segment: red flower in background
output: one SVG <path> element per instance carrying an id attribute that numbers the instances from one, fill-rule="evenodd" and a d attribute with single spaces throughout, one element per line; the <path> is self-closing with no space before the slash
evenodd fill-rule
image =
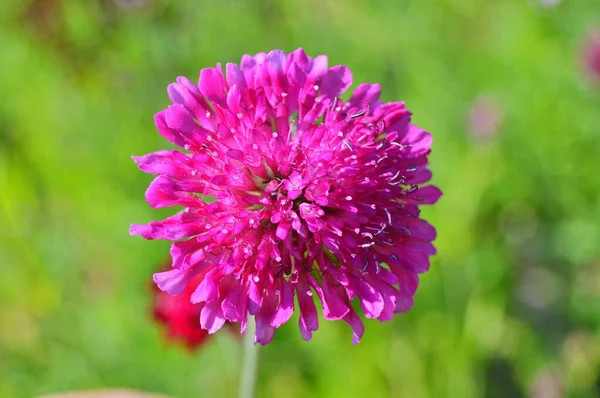
<path id="1" fill-rule="evenodd" d="M 191 303 L 190 298 L 192 294 L 197 288 L 199 284 L 205 276 L 205 272 L 197 275 L 191 280 L 181 294 L 174 296 L 160 290 L 154 283 L 152 284 L 153 304 L 153 318 L 163 325 L 166 339 L 176 342 L 182 342 L 191 351 L 198 349 L 200 345 L 204 344 L 210 336 L 206 330 L 202 329 L 199 322 L 200 314 L 203 305 Z M 170 261 L 167 261 L 162 269 L 170 269 Z"/>

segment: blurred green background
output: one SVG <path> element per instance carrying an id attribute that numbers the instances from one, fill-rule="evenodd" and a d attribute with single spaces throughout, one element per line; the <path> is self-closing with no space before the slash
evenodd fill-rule
<path id="1" fill-rule="evenodd" d="M 149 315 L 151 275 L 168 254 L 167 242 L 149 242 L 128 235 L 129 223 L 160 219 L 174 210 L 155 211 L 144 203 L 144 192 L 152 177 L 138 171 L 129 157 L 168 147 L 153 125 L 153 114 L 168 105 L 166 86 L 180 74 L 195 80 L 200 69 L 221 62 L 238 62 L 242 54 L 281 48 L 289 52 L 302 45 L 310 55 L 329 54 L 331 65 L 344 64 L 352 68 L 355 82 L 381 82 L 384 100 L 405 100 L 417 123 L 434 134 L 431 162 L 435 182 L 446 193 L 437 205 L 422 213 L 438 228 L 438 255 L 422 280 L 413 311 L 385 324 L 367 320 L 365 336 L 359 346 L 351 346 L 350 329 L 343 323 L 322 322 L 311 343 L 302 341 L 295 318 L 279 330 L 273 343 L 260 349 L 259 397 L 600 397 L 600 87 L 584 74 L 581 53 L 589 30 L 600 25 L 600 2 L 593 0 L 446 0 L 288 0 L 171 1 L 163 0 L 2 0 L 0 12 L 0 397 L 29 397 L 57 391 L 122 386 L 183 397 L 236 395 L 241 349 L 230 333 L 222 333 L 193 355 L 165 342 Z"/>

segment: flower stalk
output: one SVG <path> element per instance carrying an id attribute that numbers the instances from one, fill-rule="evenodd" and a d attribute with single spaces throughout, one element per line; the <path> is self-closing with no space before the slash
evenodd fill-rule
<path id="1" fill-rule="evenodd" d="M 238 394 L 238 398 L 253 398 L 258 368 L 258 346 L 255 345 L 254 339 L 256 327 L 254 317 L 248 317 L 247 329 L 243 341 L 242 366 L 240 374 L 240 380 Z"/>

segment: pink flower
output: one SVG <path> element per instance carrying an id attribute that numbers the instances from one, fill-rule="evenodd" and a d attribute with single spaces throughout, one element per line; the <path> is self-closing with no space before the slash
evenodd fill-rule
<path id="1" fill-rule="evenodd" d="M 503 118 L 502 110 L 496 102 L 488 96 L 483 95 L 479 97 L 470 105 L 467 116 L 467 123 L 468 129 L 474 141 L 482 143 L 484 142 L 491 141 L 498 132 Z"/>
<path id="2" fill-rule="evenodd" d="M 419 217 L 419 206 L 436 202 L 442 192 L 436 187 L 426 184 L 432 176 L 426 165 L 431 143 L 431 135 L 410 123 L 410 113 L 401 102 L 381 103 L 379 84 L 360 84 L 346 103 L 338 97 L 352 84 L 351 70 L 343 66 L 328 67 L 326 56 L 308 57 L 300 48 L 287 56 L 282 50 L 242 57 L 241 66 L 227 63 L 225 75 L 219 66 L 201 70 L 198 86 L 181 76 L 167 89 L 173 103 L 154 117 L 159 131 L 168 140 L 187 151 L 165 150 L 134 158 L 142 171 L 158 175 L 145 194 L 152 207 L 183 206 L 184 210 L 165 220 L 131 226 L 131 234 L 172 241 L 172 269 L 153 276 L 159 288 L 173 295 L 180 294 L 195 275 L 206 273 L 191 297 L 191 302 L 201 304 L 200 325 L 213 334 L 227 321 L 240 323 L 244 334 L 248 315 L 255 316 L 257 327 L 255 342 L 269 344 L 276 328 L 287 322 L 295 311 L 295 295 L 299 306 L 301 336 L 308 341 L 319 322 L 315 300 L 321 304 L 325 320 L 344 320 L 352 327 L 354 344 L 362 337 L 365 327 L 350 302 L 356 300 L 365 316 L 387 322 L 396 313 L 410 310 L 420 274 L 429 269 L 429 257 L 434 254 L 435 229 Z M 218 200 L 208 204 L 202 197 L 211 195 Z"/>
<path id="3" fill-rule="evenodd" d="M 588 75 L 590 76 L 590 78 L 596 81 L 600 81 L 600 31 L 594 31 L 589 34 L 589 38 L 585 46 L 583 54 L 584 62 L 584 66 Z"/>

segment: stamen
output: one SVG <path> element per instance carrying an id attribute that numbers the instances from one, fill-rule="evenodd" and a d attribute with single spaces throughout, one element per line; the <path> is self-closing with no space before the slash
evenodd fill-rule
<path id="1" fill-rule="evenodd" d="M 416 164 L 411 164 L 407 167 L 406 171 L 409 172 L 413 172 L 417 170 L 418 169 L 418 165 Z"/>
<path id="2" fill-rule="evenodd" d="M 383 156 L 379 158 L 376 162 L 376 164 L 378 164 L 382 161 L 388 158 L 387 154 L 386 156 Z"/>
<path id="3" fill-rule="evenodd" d="M 350 114 L 350 119 L 352 120 L 362 116 L 365 115 L 366 112 L 363 110 L 364 111 L 360 111 L 355 113 L 351 115 Z"/>
<path id="4" fill-rule="evenodd" d="M 367 259 L 364 266 L 361 270 L 362 273 L 363 271 L 363 274 L 369 265 L 369 263 L 368 259 Z"/>
<path id="5" fill-rule="evenodd" d="M 382 233 L 387 226 L 387 224 L 383 223 L 381 227 L 374 235 L 376 236 Z"/>
<path id="6" fill-rule="evenodd" d="M 345 144 L 351 152 L 354 152 L 354 148 L 347 139 L 344 138 L 343 140 L 343 144 Z"/>
<path id="7" fill-rule="evenodd" d="M 395 186 L 400 185 L 405 183 L 406 181 L 405 177 L 403 176 L 400 180 L 393 182 L 389 182 L 389 185 Z"/>
<path id="8" fill-rule="evenodd" d="M 366 248 L 370 247 L 375 245 L 375 242 L 370 242 L 365 244 L 359 245 L 359 247 Z"/>
<path id="9" fill-rule="evenodd" d="M 335 97 L 333 101 L 333 103 L 330 109 L 332 110 L 330 111 L 334 111 L 337 105 L 338 101 L 338 97 Z"/>
<path id="10" fill-rule="evenodd" d="M 383 138 L 380 143 L 376 148 L 376 150 L 379 150 L 383 148 L 388 146 L 390 144 L 387 138 Z"/>
<path id="11" fill-rule="evenodd" d="M 411 236 L 411 234 L 410 230 L 406 227 L 402 227 L 398 230 L 402 233 L 408 236 Z"/>
<path id="12" fill-rule="evenodd" d="M 388 181 L 390 182 L 394 180 L 400 175 L 400 171 L 397 171 Z"/>
<path id="13" fill-rule="evenodd" d="M 417 186 L 419 185 L 412 185 L 409 190 L 406 191 L 406 194 L 411 194 L 417 191 L 419 187 Z"/>
<path id="14" fill-rule="evenodd" d="M 388 209 L 386 208 L 384 208 L 384 210 L 387 216 L 388 222 L 388 224 L 392 225 L 392 218 L 390 213 Z"/>

